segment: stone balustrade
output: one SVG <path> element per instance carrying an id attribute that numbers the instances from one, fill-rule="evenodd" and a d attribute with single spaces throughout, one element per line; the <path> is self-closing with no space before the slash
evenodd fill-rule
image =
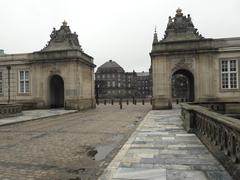
<path id="1" fill-rule="evenodd" d="M 20 114 L 21 114 L 22 110 L 22 105 L 16 104 L 0 104 L 0 119 L 3 118 L 9 117 L 16 116 Z"/>
<path id="2" fill-rule="evenodd" d="M 240 120 L 230 117 L 224 115 L 217 112 L 212 111 L 212 109 L 198 105 L 189 104 L 185 103 L 182 103 L 181 106 L 182 109 L 181 114 L 182 119 L 184 128 L 189 132 L 194 132 L 199 138 L 208 148 L 214 155 L 225 167 L 234 178 L 237 179 L 240 177 Z M 225 108 L 224 104 L 221 106 Z"/>

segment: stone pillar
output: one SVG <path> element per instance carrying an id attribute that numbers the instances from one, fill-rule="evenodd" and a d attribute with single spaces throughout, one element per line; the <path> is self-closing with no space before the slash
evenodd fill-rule
<path id="1" fill-rule="evenodd" d="M 152 68 L 153 88 L 153 101 L 152 108 L 153 110 L 164 109 L 170 109 L 172 108 L 171 95 L 171 80 L 170 75 L 169 64 L 167 61 L 166 56 L 160 56 L 152 58 Z"/>

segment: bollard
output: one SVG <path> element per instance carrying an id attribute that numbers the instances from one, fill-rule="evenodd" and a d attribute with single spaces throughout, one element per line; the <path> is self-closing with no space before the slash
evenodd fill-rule
<path id="1" fill-rule="evenodd" d="M 120 109 L 122 109 L 122 102 L 120 102 Z"/>
<path id="2" fill-rule="evenodd" d="M 176 100 L 176 104 L 179 104 L 179 100 L 177 98 Z"/>
<path id="3" fill-rule="evenodd" d="M 104 100 L 104 105 L 106 105 L 106 100 Z"/>
<path id="4" fill-rule="evenodd" d="M 129 104 L 129 100 L 127 100 L 126 102 L 127 106 Z"/>
<path id="5" fill-rule="evenodd" d="M 111 101 L 112 106 L 114 103 L 113 98 Z"/>
<path id="6" fill-rule="evenodd" d="M 145 103 L 143 98 L 142 103 L 143 106 Z"/>

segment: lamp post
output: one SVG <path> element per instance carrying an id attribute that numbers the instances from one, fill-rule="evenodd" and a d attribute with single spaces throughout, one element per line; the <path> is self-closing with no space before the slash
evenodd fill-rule
<path id="1" fill-rule="evenodd" d="M 8 105 L 10 102 L 10 74 L 11 66 L 9 65 L 7 66 L 8 74 Z"/>

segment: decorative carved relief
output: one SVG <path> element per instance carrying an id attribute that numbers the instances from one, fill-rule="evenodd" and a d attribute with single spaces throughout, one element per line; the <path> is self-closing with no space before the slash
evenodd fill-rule
<path id="1" fill-rule="evenodd" d="M 193 70 L 193 57 L 182 57 L 180 58 L 176 58 L 172 59 L 173 65 L 174 67 L 172 68 L 172 72 L 174 72 L 180 69 L 184 69 L 188 70 L 192 72 Z"/>
<path id="2" fill-rule="evenodd" d="M 60 74 L 60 70 L 56 67 L 53 67 L 50 71 L 51 74 Z"/>

